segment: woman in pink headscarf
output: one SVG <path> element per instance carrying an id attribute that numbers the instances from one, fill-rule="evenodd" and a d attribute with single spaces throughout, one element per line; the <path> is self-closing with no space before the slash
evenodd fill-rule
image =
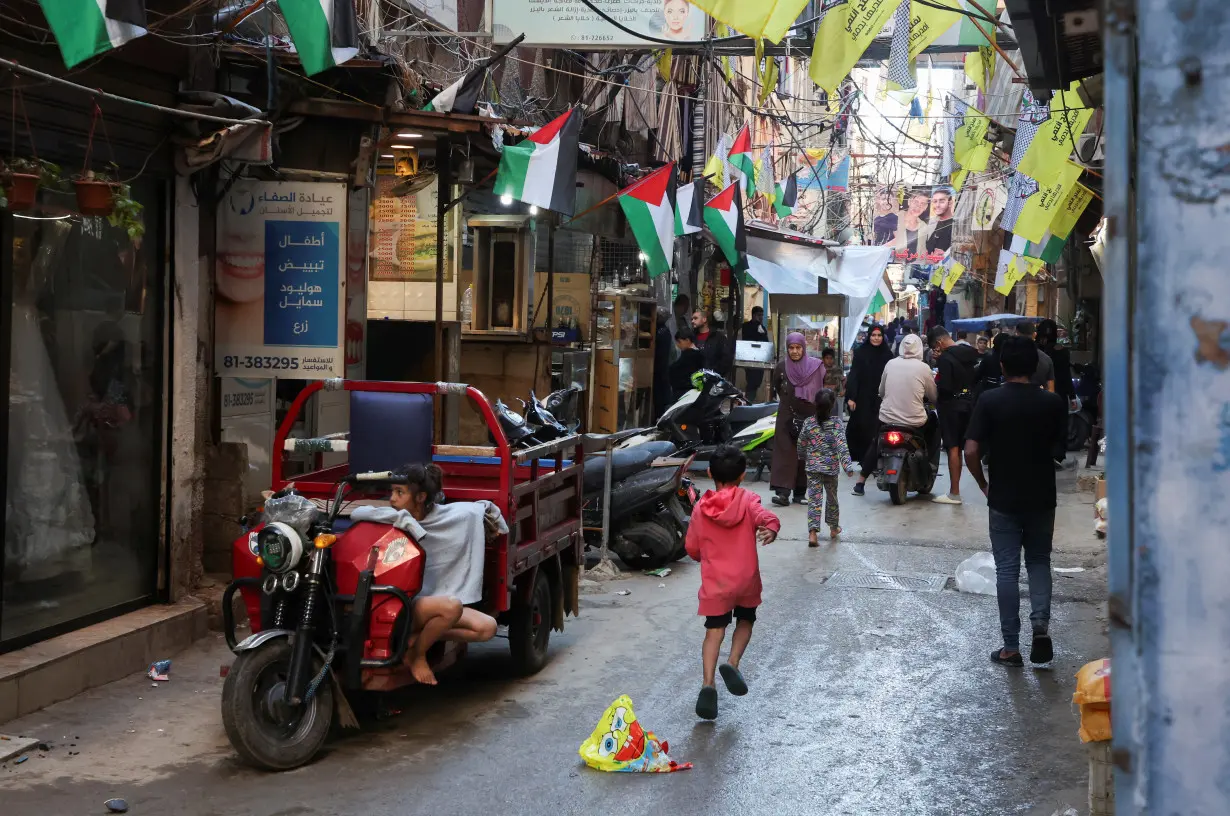
<path id="1" fill-rule="evenodd" d="M 819 358 L 808 356 L 804 336 L 801 332 L 791 332 L 787 337 L 787 355 L 775 368 L 771 386 L 779 401 L 771 464 L 771 486 L 775 494 L 771 501 L 778 506 L 788 506 L 792 492 L 796 504 L 806 501 L 806 471 L 797 451 L 797 441 L 804 421 L 815 413 L 814 399 L 823 388 L 825 367 Z"/>

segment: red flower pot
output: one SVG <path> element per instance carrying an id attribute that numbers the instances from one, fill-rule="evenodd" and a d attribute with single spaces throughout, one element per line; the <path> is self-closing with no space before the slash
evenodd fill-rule
<path id="1" fill-rule="evenodd" d="M 106 181 L 88 180 L 81 179 L 74 182 L 79 212 L 83 215 L 100 216 L 106 216 L 111 214 L 114 208 L 113 187 L 112 183 Z"/>
<path id="2" fill-rule="evenodd" d="M 40 180 L 39 175 L 20 173 L 12 173 L 8 177 L 5 187 L 5 193 L 9 209 L 13 211 L 27 210 L 34 205 Z"/>

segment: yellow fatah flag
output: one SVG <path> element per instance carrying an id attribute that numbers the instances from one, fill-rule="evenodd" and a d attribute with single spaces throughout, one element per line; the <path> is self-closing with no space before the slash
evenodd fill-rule
<path id="1" fill-rule="evenodd" d="M 1055 236 L 1066 239 L 1093 198 L 1093 192 L 1079 182 L 1072 186 L 1062 206 L 1056 214 L 1050 225 L 1049 231 Z"/>
<path id="2" fill-rule="evenodd" d="M 702 171 L 702 176 L 707 176 L 717 187 L 722 188 L 726 187 L 724 163 L 718 155 L 714 154 L 708 160 Z"/>
<path id="3" fill-rule="evenodd" d="M 775 43 L 779 43 L 807 5 L 807 0 L 691 0 L 691 5 L 706 12 L 715 19 L 741 33 L 755 38 L 764 37 Z"/>
<path id="4" fill-rule="evenodd" d="M 942 283 L 946 270 L 945 266 L 941 264 L 936 265 L 929 281 L 929 286 L 934 287 L 938 287 Z"/>
<path id="5" fill-rule="evenodd" d="M 661 54 L 657 64 L 659 74 L 665 83 L 671 82 L 672 60 L 672 49 L 668 48 Z"/>
<path id="6" fill-rule="evenodd" d="M 1001 251 L 1000 268 L 1002 272 L 1002 277 L 997 276 L 997 284 L 994 288 L 999 293 L 1006 296 L 1011 293 L 1016 284 L 1026 276 L 1027 272 L 1023 257 L 1006 250 Z"/>
<path id="7" fill-rule="evenodd" d="M 911 63 L 943 33 L 961 20 L 964 15 L 959 0 L 928 0 L 935 5 L 927 5 L 911 0 L 910 16 L 909 57 Z M 946 6 L 949 10 L 935 8 L 935 6 Z"/>
<path id="8" fill-rule="evenodd" d="M 1023 256 L 1021 259 L 1025 266 L 1028 275 L 1032 277 L 1036 276 L 1039 272 L 1044 263 L 1042 259 Z"/>
<path id="9" fill-rule="evenodd" d="M 1027 175 L 1042 182 L 1046 179 L 1047 172 L 1052 171 L 1075 150 L 1074 140 L 1078 139 L 1086 127 L 1093 112 L 1081 99 L 1077 89 L 1080 83 L 1074 82 L 1069 90 L 1057 92 L 1050 103 L 1050 118 L 1040 125 L 1021 161 L 1018 169 Z"/>
<path id="10" fill-rule="evenodd" d="M 953 261 L 943 279 L 942 288 L 946 295 L 950 295 L 955 284 L 960 278 L 966 269 L 964 265 L 959 262 Z"/>
<path id="11" fill-rule="evenodd" d="M 1052 180 L 1048 183 L 1039 182 L 1039 189 L 1026 200 L 1012 230 L 1013 234 L 1031 242 L 1041 242 L 1057 213 L 1065 201 L 1074 184 L 1078 183 L 1083 167 L 1072 162 L 1065 162 L 1058 172 L 1051 174 Z"/>
<path id="12" fill-rule="evenodd" d="M 814 82 L 831 95 L 835 94 L 841 83 L 862 56 L 871 42 L 880 32 L 899 6 L 898 0 L 851 0 L 827 11 L 818 26 L 811 59 L 809 73 Z"/>
<path id="13" fill-rule="evenodd" d="M 970 106 L 966 110 L 962 124 L 956 131 L 953 141 L 953 159 L 964 171 L 981 172 L 986 169 L 993 147 L 985 138 L 990 122 L 989 118 Z"/>
<path id="14" fill-rule="evenodd" d="M 950 185 L 956 193 L 960 192 L 968 176 L 970 171 L 965 169 L 960 169 L 953 173 L 950 179 Z"/>
<path id="15" fill-rule="evenodd" d="M 964 59 L 964 70 L 966 75 L 982 93 L 986 94 L 989 83 L 994 76 L 995 62 L 995 53 L 991 47 L 980 47 L 975 51 L 967 53 Z"/>

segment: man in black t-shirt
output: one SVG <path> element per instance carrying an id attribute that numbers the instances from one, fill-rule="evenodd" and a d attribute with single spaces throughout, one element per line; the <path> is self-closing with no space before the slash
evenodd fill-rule
<path id="1" fill-rule="evenodd" d="M 966 465 L 988 499 L 990 536 L 997 576 L 997 595 L 1004 646 L 991 654 L 992 661 L 1006 666 L 1023 666 L 1019 643 L 1020 626 L 1018 585 L 1022 549 L 1028 575 L 1033 635 L 1030 659 L 1035 664 L 1049 663 L 1054 656 L 1049 630 L 1052 579 L 1050 561 L 1057 498 L 1051 451 L 1063 433 L 1067 407 L 1061 397 L 1030 384 L 1038 362 L 1036 346 L 1024 336 L 1002 336 L 996 348 L 1005 378 L 1003 386 L 980 395 L 968 427 L 965 448 Z M 981 459 L 985 452 L 989 457 L 990 481 L 984 476 Z"/>
<path id="2" fill-rule="evenodd" d="M 954 342 L 950 333 L 943 326 L 932 327 L 928 335 L 929 342 L 936 357 L 937 379 L 937 411 L 943 446 L 947 454 L 951 490 L 947 494 L 936 496 L 933 501 L 940 504 L 961 505 L 960 484 L 963 450 L 974 401 L 973 390 L 978 378 L 978 354 L 971 346 Z"/>

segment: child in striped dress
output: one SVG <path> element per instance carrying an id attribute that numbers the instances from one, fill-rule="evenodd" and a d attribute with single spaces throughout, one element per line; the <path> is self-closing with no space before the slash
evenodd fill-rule
<path id="1" fill-rule="evenodd" d="M 799 456 L 804 461 L 807 477 L 809 547 L 817 547 L 823 507 L 823 521 L 830 528 L 830 538 L 835 539 L 840 533 L 837 488 L 839 471 L 844 470 L 848 476 L 853 476 L 854 469 L 840 421 L 834 415 L 836 396 L 832 389 L 825 389 L 816 394 L 816 414 L 805 421 L 798 439 Z"/>

